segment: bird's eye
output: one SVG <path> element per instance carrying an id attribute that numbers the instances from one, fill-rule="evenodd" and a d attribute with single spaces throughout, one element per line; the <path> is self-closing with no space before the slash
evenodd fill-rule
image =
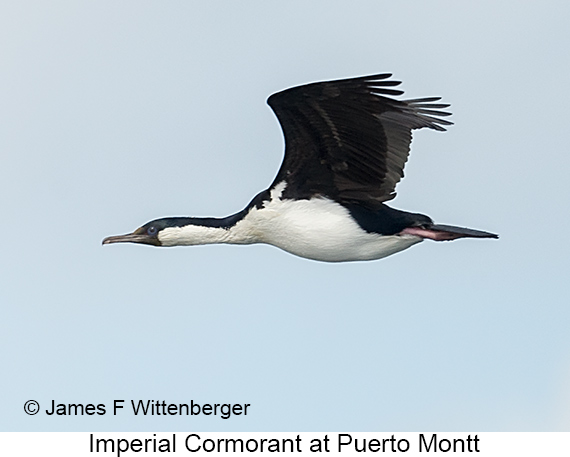
<path id="1" fill-rule="evenodd" d="M 156 235 L 158 231 L 157 227 L 153 226 L 150 226 L 147 230 L 147 234 L 151 236 L 152 236 Z"/>

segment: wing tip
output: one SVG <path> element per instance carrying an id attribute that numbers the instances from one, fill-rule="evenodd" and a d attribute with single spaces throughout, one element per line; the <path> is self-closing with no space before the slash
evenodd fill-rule
<path id="1" fill-rule="evenodd" d="M 443 126 L 449 126 L 455 123 L 443 118 L 453 115 L 449 111 L 440 111 L 451 106 L 450 104 L 442 103 L 433 103 L 439 101 L 442 97 L 427 97 L 423 98 L 402 100 L 404 106 L 403 110 L 409 114 L 414 116 L 423 121 L 417 128 L 426 127 L 439 131 L 447 131 Z"/>

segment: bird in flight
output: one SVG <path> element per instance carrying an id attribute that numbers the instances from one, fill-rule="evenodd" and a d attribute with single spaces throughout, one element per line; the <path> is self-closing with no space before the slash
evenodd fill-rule
<path id="1" fill-rule="evenodd" d="M 242 211 L 224 218 L 167 217 L 150 221 L 130 234 L 106 237 L 102 244 L 129 242 L 157 246 L 186 246 L 218 243 L 235 244 L 267 243 L 298 256 L 319 261 L 335 262 L 376 260 L 403 250 L 426 239 L 442 241 L 464 238 L 499 238 L 495 234 L 467 228 L 436 224 L 426 215 L 407 212 L 392 208 L 385 203 L 395 197 L 395 187 L 403 176 L 403 170 L 408 157 L 413 130 L 423 128 L 444 131 L 444 126 L 453 124 L 443 118 L 451 114 L 442 110 L 450 105 L 438 103 L 439 97 L 401 100 L 392 97 L 404 94 L 393 87 L 401 83 L 390 79 L 391 74 L 378 74 L 369 76 L 307 84 L 273 94 L 267 101 L 281 124 L 285 141 L 285 156 L 276 177 L 269 188 L 259 193 Z"/>

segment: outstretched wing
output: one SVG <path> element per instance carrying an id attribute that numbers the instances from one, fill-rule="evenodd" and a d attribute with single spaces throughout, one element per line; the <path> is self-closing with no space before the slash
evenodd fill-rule
<path id="1" fill-rule="evenodd" d="M 323 195 L 341 202 L 356 202 L 374 207 L 395 197 L 394 188 L 403 176 L 403 169 L 409 153 L 412 130 L 425 127 L 441 131 L 446 130 L 441 126 L 453 124 L 441 117 L 451 114 L 439 110 L 450 105 L 434 103 L 441 99 L 437 97 L 409 100 L 397 100 L 386 96 L 404 94 L 400 91 L 389 87 L 400 85 L 399 81 L 388 80 L 391 74 L 380 74 L 369 76 L 309 84 L 288 89 L 270 96 L 267 102 L 276 114 L 284 133 L 286 147 L 284 160 L 273 184 L 287 180 L 284 197 L 307 198 L 316 195 Z"/>

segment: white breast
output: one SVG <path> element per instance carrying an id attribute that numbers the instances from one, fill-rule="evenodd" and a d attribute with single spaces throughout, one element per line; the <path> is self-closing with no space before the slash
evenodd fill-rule
<path id="1" fill-rule="evenodd" d="M 368 260 L 378 259 L 396 253 L 422 241 L 421 237 L 410 235 L 398 235 L 384 236 L 364 231 L 354 220 L 346 208 L 328 198 L 315 198 L 308 200 L 288 200 L 279 198 L 282 189 L 272 192 L 272 199 L 260 209 L 253 208 L 244 219 L 237 224 L 232 231 L 240 238 L 247 234 L 251 240 L 253 234 L 256 242 L 271 244 L 295 255 L 315 260 L 333 262 Z"/>

